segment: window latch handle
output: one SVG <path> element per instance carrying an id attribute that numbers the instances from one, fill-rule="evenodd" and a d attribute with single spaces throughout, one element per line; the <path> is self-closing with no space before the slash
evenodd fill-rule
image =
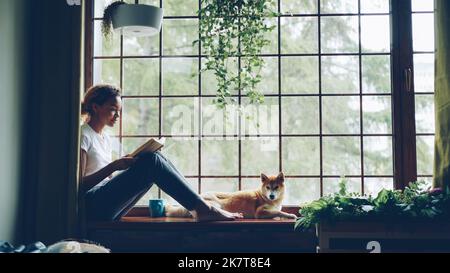
<path id="1" fill-rule="evenodd" d="M 411 92 L 412 90 L 412 69 L 410 68 L 406 68 L 405 71 L 405 83 L 407 92 Z"/>

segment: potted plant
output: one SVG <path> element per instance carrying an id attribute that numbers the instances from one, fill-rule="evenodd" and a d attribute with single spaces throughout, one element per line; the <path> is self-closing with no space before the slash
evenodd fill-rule
<path id="1" fill-rule="evenodd" d="M 397 190 L 383 190 L 374 198 L 370 196 L 363 196 L 357 193 L 347 193 L 345 179 L 340 182 L 340 190 L 337 194 L 325 196 L 301 208 L 300 213 L 302 217 L 297 220 L 295 227 L 298 231 L 315 227 L 319 238 L 319 248 L 323 251 L 329 251 L 332 247 L 350 250 L 352 245 L 367 250 L 363 244 L 384 242 L 393 252 L 396 246 L 398 251 L 403 251 L 409 247 L 417 247 L 410 251 L 420 251 L 424 248 L 433 246 L 410 243 L 415 240 L 419 242 L 429 242 L 436 239 L 450 241 L 450 234 L 448 230 L 450 222 L 450 189 L 424 189 L 425 182 L 410 183 L 403 191 Z"/>
<path id="2" fill-rule="evenodd" d="M 207 56 L 205 67 L 199 72 L 212 71 L 216 77 L 218 85 L 214 102 L 219 108 L 225 108 L 228 104 L 237 102 L 231 95 L 233 90 L 239 90 L 248 96 L 250 103 L 261 103 L 265 100 L 262 94 L 256 87 L 261 80 L 261 69 L 264 64 L 263 59 L 259 56 L 264 46 L 268 45 L 271 41 L 265 38 L 265 34 L 273 30 L 276 26 L 269 26 L 266 19 L 278 16 L 275 10 L 275 0 L 201 0 L 202 5 L 198 12 L 200 20 L 200 38 L 193 43 L 199 43 Z M 240 58 L 240 65 L 238 75 L 231 75 L 228 70 L 228 64 L 231 58 Z"/>
<path id="3" fill-rule="evenodd" d="M 109 38 L 111 36 L 113 29 L 113 25 L 112 23 L 113 19 L 113 15 L 116 11 L 118 7 L 122 5 L 126 5 L 126 3 L 121 1 L 115 1 L 108 5 L 104 10 L 102 22 L 102 34 L 103 34 L 105 38 Z"/>
<path id="4" fill-rule="evenodd" d="M 105 37 L 109 38 L 113 29 L 120 30 L 123 35 L 142 36 L 152 36 L 160 32 L 163 16 L 163 12 L 161 8 L 143 4 L 129 4 L 120 1 L 112 2 L 112 3 L 105 8 L 102 23 L 102 32 Z"/>

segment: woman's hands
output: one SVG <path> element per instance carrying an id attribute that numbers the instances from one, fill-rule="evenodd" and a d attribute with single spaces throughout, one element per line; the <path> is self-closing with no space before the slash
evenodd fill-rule
<path id="1" fill-rule="evenodd" d="M 112 162 L 105 167 L 99 170 L 95 173 L 86 176 L 87 152 L 81 149 L 81 159 L 80 159 L 82 179 L 83 191 L 87 192 L 103 180 L 108 177 L 112 178 L 111 175 L 116 171 L 122 170 L 126 170 L 136 162 L 137 158 L 134 158 L 128 155 Z"/>
<path id="2" fill-rule="evenodd" d="M 112 166 L 115 171 L 125 170 L 132 166 L 135 162 L 136 162 L 137 158 L 131 157 L 128 155 L 126 155 L 126 156 L 116 160 L 111 163 Z"/>

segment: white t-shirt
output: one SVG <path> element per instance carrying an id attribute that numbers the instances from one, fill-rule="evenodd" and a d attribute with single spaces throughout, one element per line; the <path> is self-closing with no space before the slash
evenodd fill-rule
<path id="1" fill-rule="evenodd" d="M 85 174 L 86 176 L 94 173 L 103 168 L 112 162 L 112 154 L 111 141 L 109 137 L 106 133 L 100 134 L 95 131 L 91 128 L 89 124 L 86 123 L 81 126 L 81 147 L 87 154 L 87 158 Z M 109 180 L 107 177 L 104 181 Z"/>

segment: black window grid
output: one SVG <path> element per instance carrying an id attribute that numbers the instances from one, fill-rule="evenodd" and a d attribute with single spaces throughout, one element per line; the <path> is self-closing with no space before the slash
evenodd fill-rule
<path id="1" fill-rule="evenodd" d="M 320 175 L 286 175 L 287 178 L 320 178 L 320 196 L 324 195 L 323 180 L 327 178 L 340 178 L 340 175 L 325 175 L 323 168 L 323 137 L 360 137 L 360 149 L 361 175 L 346 175 L 347 178 L 361 178 L 361 193 L 365 193 L 364 178 L 383 178 L 394 179 L 394 168 L 391 175 L 368 175 L 364 173 L 364 137 L 374 136 L 379 137 L 393 137 L 393 133 L 385 134 L 370 134 L 364 133 L 363 116 L 363 96 L 383 96 L 392 98 L 392 90 L 388 93 L 362 93 L 362 56 L 391 56 L 391 52 L 376 53 L 362 52 L 361 43 L 361 16 L 391 15 L 389 13 L 361 13 L 361 0 L 358 0 L 358 13 L 331 13 L 323 14 L 320 10 L 320 0 L 318 0 L 317 13 L 309 14 L 282 14 L 277 17 L 277 24 L 278 52 L 274 54 L 260 54 L 261 57 L 273 57 L 278 58 L 278 94 L 264 94 L 265 96 L 278 98 L 279 106 L 279 123 L 278 134 L 241 134 L 241 121 L 239 121 L 239 134 L 222 136 L 238 138 L 238 175 L 202 175 L 202 138 L 215 137 L 219 135 L 208 135 L 202 134 L 202 125 L 201 115 L 198 115 L 199 133 L 191 135 L 177 135 L 163 134 L 162 125 L 162 99 L 167 98 L 214 98 L 214 95 L 202 94 L 202 76 L 198 74 L 198 95 L 163 95 L 162 70 L 162 60 L 168 58 L 189 58 L 198 59 L 198 70 L 202 68 L 202 59 L 208 56 L 201 53 L 201 42 L 198 47 L 198 55 L 165 55 L 163 45 L 163 28 L 159 34 L 159 55 L 140 56 L 124 55 L 124 38 L 120 35 L 120 56 L 93 56 L 91 60 L 120 60 L 120 87 L 123 88 L 123 61 L 127 59 L 159 59 L 159 95 L 122 95 L 124 100 L 135 98 L 151 98 L 159 100 L 159 117 L 158 134 L 128 135 L 123 134 L 123 122 L 121 114 L 119 125 L 119 139 L 121 146 L 124 138 L 166 137 L 173 138 L 198 137 L 198 175 L 184 177 L 198 179 L 198 193 L 202 191 L 201 183 L 203 178 L 238 178 L 239 190 L 242 189 L 242 179 L 249 178 L 259 178 L 259 175 L 248 175 L 242 174 L 241 164 L 242 156 L 242 137 L 278 137 L 279 147 L 279 171 L 283 171 L 283 160 L 282 149 L 283 139 L 287 137 L 318 137 L 320 141 Z M 282 93 L 281 72 L 281 57 L 319 57 L 319 92 L 315 94 L 288 94 Z M 360 105 L 359 117 L 360 121 L 360 134 L 323 134 L 322 97 L 340 97 L 350 96 L 359 97 Z M 319 134 L 282 134 L 282 101 L 283 97 L 319 97 Z M 326 56 L 358 56 L 359 68 L 359 93 L 322 93 L 322 59 Z M 343 16 L 353 16 L 358 17 L 358 52 L 346 53 L 321 53 L 321 17 L 341 17 Z M 310 54 L 281 53 L 281 18 L 292 18 L 294 17 L 307 17 L 318 18 L 318 53 Z M 164 16 L 164 20 L 199 19 L 199 16 Z M 231 96 L 238 99 L 238 103 L 241 104 L 243 95 L 239 89 L 239 94 Z M 198 112 L 202 112 L 202 100 L 199 99 Z M 280 0 L 278 0 L 278 12 L 281 13 Z M 93 18 L 91 23 L 98 21 L 103 18 Z M 426 136 L 435 134 L 418 134 L 416 136 Z M 423 178 L 432 177 L 429 175 L 418 175 Z M 160 7 L 164 8 L 162 0 L 160 0 Z M 158 195 L 161 199 L 161 191 L 159 190 Z M 199 0 L 199 7 L 202 2 Z"/>

